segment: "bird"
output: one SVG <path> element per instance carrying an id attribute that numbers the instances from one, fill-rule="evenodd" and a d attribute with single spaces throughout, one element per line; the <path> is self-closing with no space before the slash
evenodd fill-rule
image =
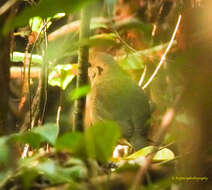
<path id="1" fill-rule="evenodd" d="M 91 66 L 88 71 L 88 74 L 91 85 L 91 90 L 87 97 L 86 102 L 86 125 L 92 125 L 98 122 L 103 122 L 107 120 L 111 120 L 117 123 L 120 127 L 123 137 L 133 146 L 135 150 L 142 148 L 148 144 L 147 135 L 148 137 L 148 121 L 150 117 L 150 108 L 147 96 L 146 96 L 142 90 L 137 84 L 130 76 L 130 75 L 119 66 L 111 55 L 104 53 L 99 53 L 94 56 L 91 62 Z"/>

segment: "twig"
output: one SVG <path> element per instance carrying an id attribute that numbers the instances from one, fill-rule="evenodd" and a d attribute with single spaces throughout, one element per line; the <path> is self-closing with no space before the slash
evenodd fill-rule
<path id="1" fill-rule="evenodd" d="M 62 105 L 63 93 L 64 92 L 61 88 L 60 90 L 59 99 L 59 105 L 57 111 L 56 123 L 59 128 L 60 125 L 60 118 L 62 109 Z"/>
<path id="2" fill-rule="evenodd" d="M 110 24 L 113 31 L 123 45 L 124 46 L 130 51 L 134 53 L 137 51 L 127 43 L 120 35 L 116 28 L 114 23 L 113 22 L 111 11 L 109 7 L 108 6 L 107 12 L 108 10 L 109 20 Z"/>
<path id="3" fill-rule="evenodd" d="M 57 113 L 56 123 L 59 128 L 60 116 L 60 115 L 62 107 L 61 104 L 58 108 Z"/>
<path id="4" fill-rule="evenodd" d="M 146 74 L 147 68 L 146 64 L 144 67 L 144 70 L 139 81 L 139 84 L 137 85 L 142 86 L 142 84 L 144 80 Z"/>
<path id="5" fill-rule="evenodd" d="M 48 22 L 44 24 L 39 31 L 35 41 L 32 47 L 31 53 L 29 58 L 28 73 L 28 80 L 29 96 L 29 116 L 27 113 L 24 119 L 24 122 L 21 128 L 21 131 L 23 131 L 28 128 L 28 124 L 27 120 L 29 119 L 29 124 L 31 129 L 33 128 L 35 124 L 32 120 L 32 114 L 37 115 L 38 113 L 38 108 L 36 111 L 36 109 L 38 105 L 34 102 L 38 101 L 34 99 L 33 101 L 33 105 L 30 104 L 32 104 L 31 100 L 31 96 L 30 81 L 31 65 L 32 57 L 32 53 L 35 47 L 36 43 L 38 40 L 41 33 L 46 27 L 48 23 Z M 25 144 L 24 150 L 21 157 L 24 158 L 27 154 L 29 149 L 29 145 Z M 38 89 L 36 93 L 36 97 L 38 97 L 39 86 Z M 32 107 L 34 108 L 32 111 Z"/>
<path id="6" fill-rule="evenodd" d="M 157 136 L 155 137 L 153 149 L 151 153 L 146 157 L 146 162 L 140 168 L 136 176 L 135 181 L 135 182 L 132 187 L 131 190 L 136 190 L 139 188 L 139 184 L 142 182 L 147 171 L 150 167 L 152 162 L 152 160 L 155 154 L 159 149 L 159 146 L 162 142 L 167 131 L 180 107 L 181 98 L 183 94 L 184 90 L 182 90 L 182 92 L 177 96 L 175 101 L 172 107 L 168 109 L 167 110 L 163 117 Z"/>
<path id="7" fill-rule="evenodd" d="M 40 77 L 41 82 L 41 86 L 39 104 L 39 108 L 41 111 L 42 112 L 39 117 L 39 124 L 40 126 L 43 122 L 46 107 L 47 99 L 47 93 L 48 77 L 48 63 L 46 59 L 45 58 L 42 65 L 41 78 Z M 48 44 L 47 33 L 47 21 L 44 21 L 44 37 L 42 55 L 44 58 L 46 57 L 46 52 Z"/>
<path id="8" fill-rule="evenodd" d="M 35 41 L 32 47 L 29 61 L 28 70 L 28 79 L 29 95 L 29 106 L 30 106 L 29 110 L 30 116 L 29 115 L 30 119 L 29 117 L 30 121 L 30 124 L 31 126 L 29 127 L 33 128 L 32 124 L 31 123 L 32 123 L 32 119 L 31 116 L 32 118 L 31 102 L 32 104 L 31 100 L 31 96 L 30 81 L 30 75 L 32 59 L 32 53 L 38 40 L 40 36 L 42 31 L 44 30 L 48 23 L 48 22 L 44 24 L 40 29 L 37 36 Z"/>
<path id="9" fill-rule="evenodd" d="M 179 15 L 177 23 L 171 39 L 167 48 L 165 52 L 161 58 L 161 59 L 157 67 L 154 72 L 150 78 L 142 88 L 144 89 L 149 85 L 156 75 L 158 71 L 164 62 L 169 51 L 172 46 L 173 43 L 176 35 L 177 31 L 178 30 L 181 19 L 181 15 Z"/>

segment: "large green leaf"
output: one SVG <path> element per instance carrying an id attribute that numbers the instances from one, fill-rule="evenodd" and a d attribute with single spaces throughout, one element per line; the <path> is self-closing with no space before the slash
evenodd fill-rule
<path id="1" fill-rule="evenodd" d="M 40 0 L 38 4 L 36 6 L 25 8 L 14 20 L 14 26 L 20 26 L 26 24 L 32 16 L 33 17 L 38 16 L 43 18 L 52 17 L 57 13 L 63 12 L 64 13 L 69 13 L 77 11 L 86 4 L 91 2 L 95 0 L 92 0 L 50 0 Z"/>
<path id="2" fill-rule="evenodd" d="M 161 150 L 157 151 L 153 158 L 153 161 L 166 161 L 174 159 L 175 157 L 174 153 L 169 149 L 167 148 L 162 148 Z M 153 146 L 148 146 L 146 147 L 145 147 L 134 153 L 128 156 L 126 159 L 130 160 L 134 160 L 140 157 L 145 156 L 146 156 L 152 152 L 154 148 Z"/>
<path id="3" fill-rule="evenodd" d="M 28 144 L 34 148 L 38 148 L 40 145 L 42 141 L 42 137 L 38 134 L 34 133 L 30 131 L 30 132 L 22 134 L 17 140 L 22 143 Z"/>
<path id="4" fill-rule="evenodd" d="M 59 127 L 54 123 L 48 123 L 41 126 L 37 127 L 32 130 L 31 129 L 31 133 L 34 133 L 38 135 L 44 140 L 53 145 L 54 145 L 58 136 L 59 132 Z"/>
<path id="5" fill-rule="evenodd" d="M 41 142 L 46 142 L 50 144 L 54 145 L 58 136 L 59 132 L 59 127 L 54 123 L 48 123 L 43 125 L 32 129 L 32 130 L 26 133 L 21 134 L 15 138 L 18 138 L 16 139 L 23 143 L 26 143 L 35 148 L 39 147 Z"/>
<path id="6" fill-rule="evenodd" d="M 117 142 L 117 141 L 121 135 L 120 129 L 118 125 L 116 123 L 109 121 L 108 122 L 100 123 L 98 123 L 93 126 L 92 126 L 85 131 L 85 136 L 87 152 L 89 156 L 95 158 L 99 161 L 103 163 L 107 162 L 108 160 L 112 155 L 113 150 Z"/>
<path id="7" fill-rule="evenodd" d="M 27 132 L 23 133 L 15 133 L 8 136 L 1 137 L 0 140 L 0 151 L 1 149 L 0 156 L 0 162 L 6 161 L 8 157 L 10 149 L 9 151 L 8 141 L 9 142 L 17 142 L 26 143 L 33 147 L 39 147 L 40 143 L 42 142 L 46 142 L 51 144 L 54 145 L 58 136 L 59 132 L 59 127 L 54 123 L 48 123 L 41 126 L 37 127 Z"/>
<path id="8" fill-rule="evenodd" d="M 57 184 L 58 183 L 70 182 L 72 180 L 67 177 L 63 175 L 62 174 L 62 173 L 58 171 L 58 167 L 60 167 L 52 160 L 49 159 L 42 162 L 38 162 L 40 163 L 36 166 L 37 171 L 40 173 L 45 174 L 43 175 L 51 181 L 51 183 Z"/>
<path id="9" fill-rule="evenodd" d="M 80 151 L 81 148 L 80 148 L 83 143 L 84 146 L 84 141 L 83 134 L 78 132 L 69 132 L 67 133 L 66 133 L 57 139 L 56 146 L 57 149 L 60 150 L 65 150 L 71 152 L 75 152 Z"/>

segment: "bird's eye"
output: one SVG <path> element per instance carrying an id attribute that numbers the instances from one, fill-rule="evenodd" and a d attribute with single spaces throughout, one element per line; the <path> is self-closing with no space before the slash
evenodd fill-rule
<path id="1" fill-rule="evenodd" d="M 94 81 L 96 78 L 97 77 L 101 75 L 103 71 L 103 68 L 99 66 L 94 66 L 96 67 L 90 67 L 88 71 L 88 74 L 91 81 Z"/>
<path id="2" fill-rule="evenodd" d="M 99 66 L 97 66 L 98 74 L 101 75 L 103 71 L 103 68 Z"/>

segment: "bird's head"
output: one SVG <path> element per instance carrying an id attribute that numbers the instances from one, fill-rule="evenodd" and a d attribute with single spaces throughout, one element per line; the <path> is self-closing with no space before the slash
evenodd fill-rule
<path id="1" fill-rule="evenodd" d="M 116 62 L 113 58 L 113 57 L 108 54 L 104 53 L 98 53 L 90 58 L 91 67 L 90 67 L 88 72 L 91 83 L 92 85 L 94 81 L 98 80 L 98 78 L 103 76 L 107 73 L 113 73 L 120 69 Z"/>

